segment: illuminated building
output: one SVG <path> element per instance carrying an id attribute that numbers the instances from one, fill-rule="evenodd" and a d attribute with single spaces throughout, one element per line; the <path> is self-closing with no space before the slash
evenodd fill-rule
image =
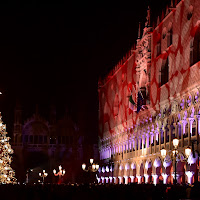
<path id="1" fill-rule="evenodd" d="M 21 106 L 17 105 L 15 111 L 14 123 L 13 138 L 12 144 L 14 151 L 14 164 L 16 171 L 16 176 L 20 182 L 25 180 L 26 171 L 29 169 L 34 169 L 29 175 L 29 183 L 37 182 L 38 178 L 38 172 L 41 172 L 42 169 L 46 169 L 49 174 L 45 181 L 48 182 L 57 182 L 52 170 L 60 164 L 65 167 L 66 173 L 64 182 L 73 182 L 77 181 L 78 175 L 81 171 L 81 166 L 83 159 L 84 137 L 80 133 L 79 129 L 77 125 L 72 119 L 68 112 L 61 118 L 59 119 L 56 118 L 56 108 L 52 107 L 50 111 L 49 119 L 47 120 L 40 115 L 37 108 L 33 116 L 23 121 L 23 111 Z"/>
<path id="2" fill-rule="evenodd" d="M 185 147 L 192 146 L 194 150 L 199 150 L 198 146 L 200 130 L 200 30 L 200 2 L 197 0 L 183 0 L 175 4 L 172 2 L 169 8 L 166 9 L 165 15 L 160 20 L 158 16 L 156 27 L 150 27 L 150 10 L 147 11 L 147 19 L 142 34 L 139 27 L 136 48 L 132 49 L 114 68 L 107 76 L 104 80 L 99 80 L 99 115 L 100 159 L 103 164 L 100 166 L 98 178 L 99 182 L 125 183 L 136 182 L 140 183 L 144 182 L 157 184 L 161 181 L 164 183 L 172 183 L 174 174 L 174 163 L 170 157 L 171 152 L 173 148 L 172 141 L 176 136 L 179 140 L 179 151 L 177 159 L 177 183 L 192 183 L 198 179 L 198 155 L 194 151 L 185 162 L 184 155 Z M 161 156 L 161 148 L 166 148 L 168 154 L 164 160 Z"/>

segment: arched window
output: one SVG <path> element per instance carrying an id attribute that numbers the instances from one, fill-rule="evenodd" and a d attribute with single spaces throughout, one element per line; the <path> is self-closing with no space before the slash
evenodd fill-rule
<path id="1" fill-rule="evenodd" d="M 109 113 L 109 108 L 107 103 L 106 101 L 104 108 L 104 114 L 103 118 L 104 122 L 105 123 L 109 121 L 109 116 L 108 111 Z"/>
<path id="2" fill-rule="evenodd" d="M 113 115 L 116 116 L 118 115 L 119 109 L 119 98 L 117 93 L 114 100 L 114 102 Z"/>
<path id="3" fill-rule="evenodd" d="M 156 56 L 159 56 L 161 53 L 161 34 L 159 33 L 158 32 L 157 36 L 156 40 L 157 39 L 156 49 L 157 53 Z M 150 79 L 149 78 L 149 80 L 150 80 Z"/>
<path id="4" fill-rule="evenodd" d="M 172 26 L 168 32 L 167 37 L 167 46 L 168 48 L 171 44 L 172 46 L 172 37 L 173 33 Z"/>
<path id="5" fill-rule="evenodd" d="M 191 66 L 198 62 L 199 60 L 200 62 L 200 25 L 197 29 L 194 37 L 190 44 L 190 64 Z"/>
<path id="6" fill-rule="evenodd" d="M 160 76 L 160 86 L 161 86 L 167 83 L 169 79 L 169 68 L 168 57 L 165 61 L 164 59 L 161 67 Z"/>
<path id="7" fill-rule="evenodd" d="M 158 57 L 161 53 L 161 41 L 160 39 L 157 43 L 156 47 L 157 49 L 157 55 Z"/>

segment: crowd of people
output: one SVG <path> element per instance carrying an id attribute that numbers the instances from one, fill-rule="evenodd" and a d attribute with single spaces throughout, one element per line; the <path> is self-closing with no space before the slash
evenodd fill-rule
<path id="1" fill-rule="evenodd" d="M 66 199 L 75 200 L 82 200 L 80 199 L 89 200 L 108 200 L 112 199 L 116 200 L 120 199 L 129 200 L 127 199 L 152 200 L 168 200 L 193 199 L 200 199 L 200 183 L 196 183 L 193 185 L 168 185 L 160 184 L 156 185 L 150 184 L 139 184 L 119 185 L 109 184 L 105 185 L 91 184 L 61 184 L 59 185 L 55 184 L 51 184 L 19 185 L 0 185 L 1 197 L 6 199 L 27 200 L 40 200 L 44 199 L 51 200 L 62 200 Z"/>

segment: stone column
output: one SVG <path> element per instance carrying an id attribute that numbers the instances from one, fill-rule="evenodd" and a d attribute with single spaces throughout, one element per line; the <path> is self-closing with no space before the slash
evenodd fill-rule
<path id="1" fill-rule="evenodd" d="M 144 148 L 145 136 L 143 134 L 141 138 L 142 142 L 142 151 Z"/>
<path id="2" fill-rule="evenodd" d="M 188 129 L 188 146 L 192 145 L 191 144 L 191 140 L 192 130 L 192 125 L 194 121 L 194 118 L 188 118 L 189 123 L 188 126 L 189 124 Z"/>
<path id="3" fill-rule="evenodd" d="M 183 177 L 179 174 L 177 174 L 177 183 L 180 184 L 181 184 L 181 177 Z"/>
<path id="4" fill-rule="evenodd" d="M 114 184 L 116 184 L 116 177 L 113 177 L 114 181 Z"/>
<path id="5" fill-rule="evenodd" d="M 122 184 L 122 177 L 120 176 L 118 176 L 119 184 Z"/>
<path id="6" fill-rule="evenodd" d="M 183 137 L 185 133 L 185 129 L 187 122 L 187 120 L 184 120 L 180 121 L 182 131 L 181 132 L 181 147 L 184 147 L 184 137 Z"/>
<path id="7" fill-rule="evenodd" d="M 161 129 L 159 129 L 159 152 L 161 149 Z"/>
<path id="8" fill-rule="evenodd" d="M 130 139 L 129 142 L 129 153 L 132 149 L 132 143 Z"/>
<path id="9" fill-rule="evenodd" d="M 141 142 L 141 137 L 138 137 L 138 150 L 140 150 Z"/>
<path id="10" fill-rule="evenodd" d="M 196 140 L 199 141 L 200 127 L 200 115 L 197 115 L 195 116 L 196 120 Z"/>
<path id="11" fill-rule="evenodd" d="M 109 176 L 109 182 L 112 183 L 113 183 L 113 177 Z"/>
<path id="12" fill-rule="evenodd" d="M 166 128 L 164 126 L 162 127 L 164 138 L 164 147 L 166 150 Z"/>
<path id="13" fill-rule="evenodd" d="M 167 179 L 169 175 L 165 173 L 162 173 L 163 180 L 163 184 L 167 184 Z"/>
<path id="14" fill-rule="evenodd" d="M 105 178 L 106 181 L 104 182 L 108 183 L 108 179 L 110 178 L 106 177 Z"/>
<path id="15" fill-rule="evenodd" d="M 145 179 L 145 183 L 149 183 L 149 175 L 148 174 L 144 174 Z"/>
<path id="16" fill-rule="evenodd" d="M 156 131 L 154 131 L 154 153 L 156 153 Z"/>
<path id="17" fill-rule="evenodd" d="M 146 134 L 146 148 L 149 148 L 149 134 Z"/>
<path id="18" fill-rule="evenodd" d="M 125 180 L 125 184 L 128 184 L 128 176 L 124 176 Z"/>
<path id="19" fill-rule="evenodd" d="M 168 125 L 169 133 L 169 149 L 172 150 L 172 139 L 171 134 L 172 132 L 171 125 Z"/>
<path id="20" fill-rule="evenodd" d="M 156 174 L 151 175 L 153 176 L 153 181 L 154 185 L 158 184 L 158 175 Z"/>
<path id="21" fill-rule="evenodd" d="M 138 175 L 136 176 L 138 180 L 138 184 L 142 183 L 141 182 L 141 180 L 142 176 Z"/>
<path id="22" fill-rule="evenodd" d="M 134 181 L 134 176 L 130 176 L 131 180 L 131 183 L 135 182 Z"/>
<path id="23" fill-rule="evenodd" d="M 154 141 L 153 142 L 154 135 L 153 137 L 153 132 L 150 132 L 150 153 L 152 154 L 153 153 L 152 144 Z"/>
<path id="24" fill-rule="evenodd" d="M 185 174 L 186 174 L 188 179 L 188 183 L 191 184 L 193 183 L 193 178 L 194 172 L 188 171 L 186 171 Z"/>
<path id="25" fill-rule="evenodd" d="M 101 176 L 102 182 L 103 183 L 104 183 L 104 179 L 106 178 L 102 177 Z"/>
<path id="26" fill-rule="evenodd" d="M 173 123 L 173 125 L 175 128 L 175 137 L 179 139 L 179 137 L 177 133 L 178 127 L 177 129 L 177 124 L 175 123 Z"/>
<path id="27" fill-rule="evenodd" d="M 137 138 L 134 138 L 135 144 L 134 142 L 135 150 L 135 156 L 137 156 L 137 152 L 136 154 L 137 150 L 137 141 L 138 143 Z"/>
<path id="28" fill-rule="evenodd" d="M 135 147 L 135 139 L 133 137 L 132 142 L 132 151 L 133 149 L 136 150 Z"/>

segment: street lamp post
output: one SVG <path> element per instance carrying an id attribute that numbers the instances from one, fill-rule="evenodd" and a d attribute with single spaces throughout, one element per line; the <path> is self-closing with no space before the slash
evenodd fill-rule
<path id="1" fill-rule="evenodd" d="M 99 167 L 99 165 L 94 163 L 94 159 L 90 159 L 90 164 L 91 164 L 86 170 L 86 165 L 84 162 L 82 165 L 82 169 L 87 172 L 89 171 L 94 172 L 98 171 Z"/>
<path id="2" fill-rule="evenodd" d="M 44 184 L 44 180 L 48 175 L 49 174 L 44 171 L 46 170 L 43 170 L 42 173 L 39 173 L 39 176 L 42 177 L 43 181 Z"/>
<path id="3" fill-rule="evenodd" d="M 84 162 L 82 165 L 82 169 L 87 172 L 97 172 L 99 168 L 99 165 L 94 163 L 94 159 L 91 158 L 90 161 L 90 167 L 89 165 L 87 169 L 86 170 L 86 165 Z"/>
<path id="4" fill-rule="evenodd" d="M 172 151 L 171 157 L 173 158 L 175 163 L 174 162 L 175 166 L 175 172 L 174 177 L 175 177 L 174 181 L 176 185 L 177 181 L 177 161 L 178 151 L 179 139 L 175 138 L 173 139 L 173 143 L 174 149 Z M 185 156 L 186 156 L 185 160 L 187 160 L 191 153 L 191 150 L 188 146 L 185 150 Z M 163 148 L 161 151 L 161 155 L 163 158 L 164 159 L 165 159 L 167 154 L 167 150 Z"/>
<path id="5" fill-rule="evenodd" d="M 198 171 L 197 180 L 198 182 L 199 169 L 200 171 L 199 166 L 199 153 L 198 149 L 199 141 L 196 139 L 192 140 L 191 139 L 192 147 L 193 158 L 195 158 L 196 156 L 195 151 L 198 155 L 197 154 L 197 169 Z M 194 150 L 194 143 L 197 142 L 197 150 Z"/>
<path id="6" fill-rule="evenodd" d="M 60 164 L 59 169 L 58 173 L 57 174 L 55 169 L 54 168 L 53 172 L 55 176 L 59 176 L 59 180 L 58 184 L 62 183 L 61 182 L 61 177 L 65 175 L 65 169 L 62 169 L 62 167 Z"/>
<path id="7" fill-rule="evenodd" d="M 176 158 L 178 153 L 178 150 L 177 149 L 179 144 L 179 140 L 176 138 L 174 139 L 173 140 L 173 144 L 174 148 L 173 152 L 175 163 L 175 185 L 177 183 L 176 172 L 177 171 L 176 166 L 177 162 Z"/>
<path id="8" fill-rule="evenodd" d="M 27 169 L 26 174 L 26 184 L 28 184 L 29 180 L 29 175 L 32 171 L 33 173 L 33 169 Z"/>

